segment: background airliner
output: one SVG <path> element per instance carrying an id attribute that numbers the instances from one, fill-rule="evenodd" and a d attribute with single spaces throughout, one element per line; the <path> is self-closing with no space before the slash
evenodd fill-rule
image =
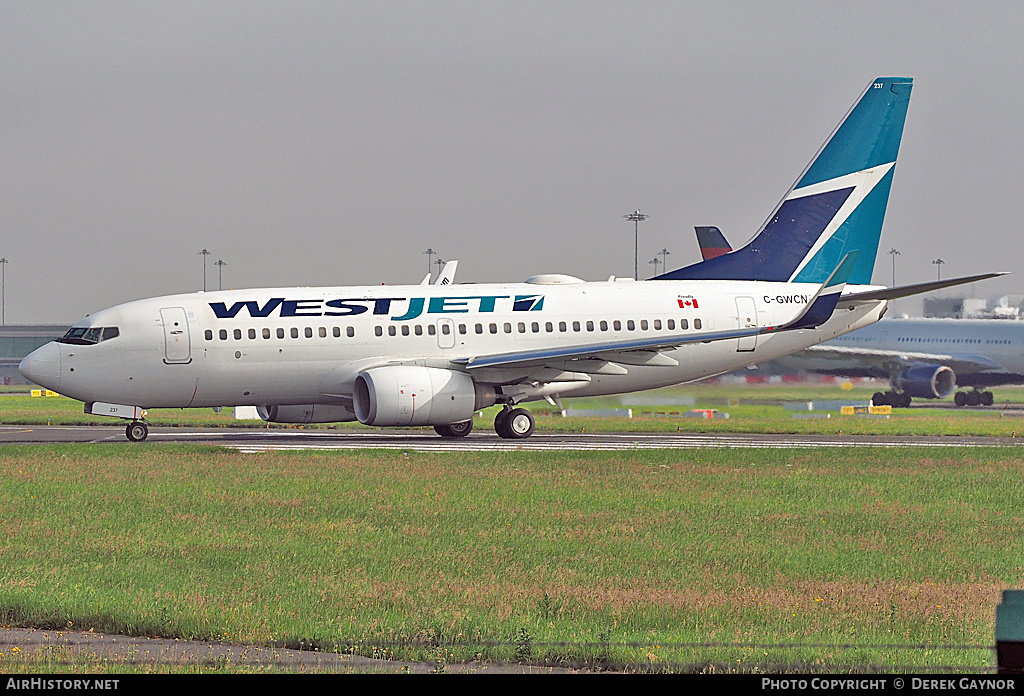
<path id="1" fill-rule="evenodd" d="M 884 319 L 875 324 L 779 360 L 781 365 L 814 372 L 853 377 L 868 376 L 889 379 L 892 390 L 874 394 L 873 403 L 905 407 L 910 405 L 912 398 L 943 399 L 952 395 L 956 387 L 971 387 L 971 391 L 957 391 L 953 400 L 959 406 L 992 405 L 995 396 L 985 388 L 1009 384 L 1024 384 L 1024 322 L 1004 320 L 918 319 Z"/>
<path id="2" fill-rule="evenodd" d="M 954 400 L 957 406 L 993 405 L 995 397 L 986 387 L 1010 384 L 1024 384 L 1024 323 L 1003 320 L 913 319 L 883 319 L 875 324 L 777 360 L 780 366 L 819 373 L 850 377 L 875 377 L 889 379 L 892 389 L 875 393 L 872 400 L 875 405 L 910 406 L 913 398 L 942 399 L 949 397 L 957 387 L 968 387 L 972 390 L 955 392 Z M 720 229 L 712 226 L 695 227 L 702 258 L 709 259 L 730 253 L 732 249 Z"/>
<path id="3" fill-rule="evenodd" d="M 137 441 L 147 437 L 144 408 L 255 405 L 267 421 L 297 423 L 352 421 L 381 426 L 432 426 L 444 437 L 470 433 L 474 411 L 496 403 L 503 406 L 493 424 L 500 437 L 519 438 L 530 436 L 535 422 L 521 402 L 644 390 L 716 375 L 786 355 L 878 321 L 890 299 L 988 277 L 994 274 L 891 289 L 869 286 L 912 86 L 911 78 L 874 79 L 752 241 L 740 250 L 643 281 L 588 282 L 558 274 L 536 276 L 519 284 L 429 285 L 260 289 L 177 295 L 131 302 L 94 313 L 74 325 L 64 336 L 27 356 L 19 368 L 29 380 L 84 402 L 86 412 L 127 419 L 126 437 Z"/>

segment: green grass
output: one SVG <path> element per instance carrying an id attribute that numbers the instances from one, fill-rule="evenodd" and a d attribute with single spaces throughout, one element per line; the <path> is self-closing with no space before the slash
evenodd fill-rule
<path id="1" fill-rule="evenodd" d="M 960 669 L 992 667 L 986 650 L 941 650 L 907 653 L 872 646 L 899 644 L 992 645 L 994 609 L 1002 589 L 1016 586 L 1024 573 L 1024 476 L 1016 449 L 909 449 L 646 451 L 619 453 L 511 453 L 323 452 L 247 454 L 194 446 L 44 445 L 0 449 L 0 618 L 10 624 L 350 651 L 370 656 L 453 662 L 480 660 L 537 662 L 651 670 L 700 668 L 837 670 L 877 665 L 950 665 Z M 778 643 L 857 644 L 858 649 L 764 647 Z M 747 647 L 689 648 L 691 643 L 743 644 Z"/>

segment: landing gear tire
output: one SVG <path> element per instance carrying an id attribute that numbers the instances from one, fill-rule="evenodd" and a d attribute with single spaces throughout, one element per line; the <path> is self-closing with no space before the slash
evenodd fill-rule
<path id="1" fill-rule="evenodd" d="M 126 436 L 129 441 L 138 442 L 145 440 L 148 435 L 148 426 L 146 423 L 139 421 L 135 421 L 126 426 Z"/>
<path id="2" fill-rule="evenodd" d="M 533 433 L 535 426 L 534 418 L 528 410 L 521 408 L 500 411 L 495 418 L 494 427 L 499 436 L 506 439 L 523 439 L 528 437 Z"/>
<path id="3" fill-rule="evenodd" d="M 990 392 L 986 391 L 981 393 L 981 401 L 982 405 L 986 406 L 990 406 L 994 404 L 994 395 Z"/>
<path id="4" fill-rule="evenodd" d="M 954 402 L 957 407 L 963 407 L 967 405 L 967 394 L 964 392 L 957 392 L 954 396 Z"/>
<path id="5" fill-rule="evenodd" d="M 884 392 L 876 392 L 872 398 L 872 405 L 878 406 L 883 405 L 889 405 L 893 407 L 905 408 L 911 406 L 912 398 L 907 394 L 894 391 Z"/>
<path id="6" fill-rule="evenodd" d="M 473 430 L 473 420 L 468 420 L 463 422 L 443 425 L 434 426 L 435 432 L 439 435 L 445 438 L 458 438 L 465 437 Z"/>

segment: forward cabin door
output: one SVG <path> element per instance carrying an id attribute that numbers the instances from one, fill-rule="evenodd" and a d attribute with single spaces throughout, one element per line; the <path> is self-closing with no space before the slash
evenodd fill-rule
<path id="1" fill-rule="evenodd" d="M 168 364 L 186 364 L 191 362 L 190 334 L 185 310 L 180 307 L 161 308 L 160 312 L 165 342 L 165 355 L 164 362 Z"/>
<path id="2" fill-rule="evenodd" d="M 738 324 L 738 328 L 742 329 L 747 328 L 752 328 L 757 326 L 757 312 L 755 302 L 752 296 L 740 296 L 735 299 L 737 311 Z M 738 338 L 737 352 L 750 352 L 756 349 L 757 335 L 753 336 Z"/>

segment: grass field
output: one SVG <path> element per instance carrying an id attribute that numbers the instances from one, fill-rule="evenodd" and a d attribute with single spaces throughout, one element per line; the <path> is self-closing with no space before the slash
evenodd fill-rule
<path id="1" fill-rule="evenodd" d="M 249 454 L 191 446 L 43 446 L 0 448 L 0 549 L 0 616 L 6 624 L 294 646 L 434 662 L 509 661 L 637 670 L 793 671 L 992 669 L 993 614 L 1002 589 L 1018 586 L 1024 573 L 1024 469 L 1015 448 L 650 451 L 619 453 L 508 453 L 326 452 Z M 39 670 L 39 666 L 8 651 L 0 657 L 0 671 Z M 929 649 L 904 651 L 892 645 L 928 645 Z"/>

